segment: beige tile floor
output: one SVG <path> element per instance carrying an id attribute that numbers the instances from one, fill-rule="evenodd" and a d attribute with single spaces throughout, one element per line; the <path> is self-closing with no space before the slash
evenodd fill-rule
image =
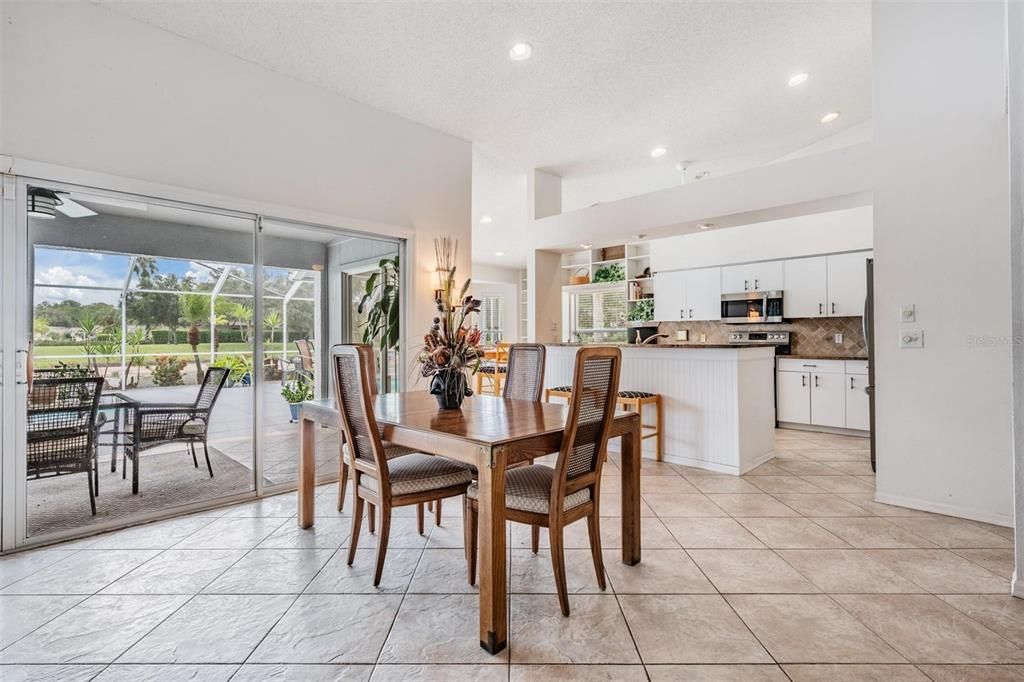
<path id="1" fill-rule="evenodd" d="M 740 478 L 666 464 L 645 463 L 642 480 L 644 561 L 634 568 L 618 562 L 617 474 L 614 456 L 606 470 L 603 535 L 609 589 L 602 593 L 595 582 L 584 526 L 570 527 L 566 539 L 571 618 L 559 615 L 546 539 L 538 556 L 529 551 L 529 534 L 521 526 L 510 529 L 510 648 L 493 658 L 477 646 L 475 588 L 466 584 L 459 505 L 447 504 L 443 524 L 420 537 L 408 508 L 396 519 L 381 589 L 371 587 L 375 537 L 364 533 L 354 568 L 345 564 L 350 517 L 334 511 L 334 487 L 319 490 L 316 528 L 304 532 L 295 526 L 295 494 L 291 494 L 0 558 L 0 680 L 567 680 L 943 680 L 1024 680 L 1024 602 L 1007 597 L 1013 564 L 1011 535 L 1007 529 L 875 503 L 865 440 L 779 430 L 775 460 Z"/>

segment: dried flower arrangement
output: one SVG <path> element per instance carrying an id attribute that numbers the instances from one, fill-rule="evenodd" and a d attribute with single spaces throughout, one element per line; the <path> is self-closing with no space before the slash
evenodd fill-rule
<path id="1" fill-rule="evenodd" d="M 479 368 L 482 355 L 480 347 L 481 333 L 472 316 L 480 311 L 481 301 L 468 293 L 471 281 L 468 277 L 456 294 L 455 284 L 456 262 L 458 243 L 447 237 L 434 240 L 439 288 L 434 293 L 438 313 L 424 339 L 424 347 L 417 357 L 422 377 L 431 377 L 430 392 L 436 396 L 440 406 L 445 409 L 457 409 L 465 397 L 472 394 L 465 372 L 475 373 Z"/>

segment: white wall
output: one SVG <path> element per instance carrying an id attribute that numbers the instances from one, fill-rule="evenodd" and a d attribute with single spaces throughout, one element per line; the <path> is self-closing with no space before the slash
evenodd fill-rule
<path id="1" fill-rule="evenodd" d="M 1012 520 L 1010 385 L 1010 283 L 1004 3 L 873 3 L 874 194 L 878 500 L 1009 525 Z M 896 347 L 900 329 L 923 329 L 924 349 L 913 350 Z M 916 304 L 917 324 L 899 324 L 900 304 Z"/>
<path id="2" fill-rule="evenodd" d="M 0 154 L 287 207 L 333 216 L 352 225 L 385 224 L 408 234 L 413 303 L 408 339 L 419 338 L 432 316 L 431 291 L 434 287 L 433 236 L 451 235 L 460 239 L 460 274 L 470 274 L 471 143 L 294 80 L 89 3 L 69 2 L 5 2 L 3 12 Z"/>
<path id="3" fill-rule="evenodd" d="M 1011 272 L 1013 334 L 1015 338 L 1024 338 L 1024 3 L 1013 3 L 1008 8 L 1008 82 L 1010 151 Z M 1015 570 L 1012 587 L 1014 595 L 1024 598 L 1024 483 L 1024 346 L 1013 344 L 1013 393 L 1015 505 Z"/>
<path id="4" fill-rule="evenodd" d="M 654 271 L 704 267 L 763 260 L 772 260 L 845 251 L 872 249 L 872 208 L 867 206 L 722 229 L 712 229 L 697 233 L 650 241 Z"/>

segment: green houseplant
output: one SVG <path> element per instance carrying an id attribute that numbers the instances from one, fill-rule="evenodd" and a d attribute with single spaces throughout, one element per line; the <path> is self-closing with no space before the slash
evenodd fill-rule
<path id="1" fill-rule="evenodd" d="M 313 393 L 312 386 L 305 380 L 301 378 L 293 382 L 288 382 L 282 386 L 281 393 L 282 397 L 288 402 L 291 416 L 291 422 L 294 423 L 298 421 L 299 413 L 299 409 L 302 402 L 313 399 Z"/>
<path id="2" fill-rule="evenodd" d="M 625 277 L 625 271 L 623 266 L 618 263 L 613 263 L 599 268 L 594 272 L 593 283 L 603 283 L 624 281 Z"/>
<path id="3" fill-rule="evenodd" d="M 636 302 L 629 312 L 627 317 L 630 322 L 645 322 L 653 320 L 654 316 L 654 298 L 645 298 Z"/>
<path id="4" fill-rule="evenodd" d="M 381 390 L 386 393 L 389 382 L 389 365 L 388 360 L 390 351 L 398 348 L 399 340 L 399 311 L 400 275 L 399 258 L 382 258 L 378 264 L 378 270 L 367 279 L 363 295 L 357 309 L 359 314 L 367 314 L 363 329 L 363 342 L 377 348 L 379 355 Z"/>

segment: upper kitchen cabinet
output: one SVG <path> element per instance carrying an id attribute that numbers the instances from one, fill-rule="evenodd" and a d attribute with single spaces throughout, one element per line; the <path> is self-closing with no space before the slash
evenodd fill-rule
<path id="1" fill-rule="evenodd" d="M 828 281 L 827 256 L 793 259 L 784 262 L 784 313 L 786 318 L 799 318 L 824 317 L 828 315 Z"/>
<path id="2" fill-rule="evenodd" d="M 720 316 L 721 287 L 720 282 L 721 268 L 703 268 L 694 270 L 659 272 L 655 275 L 655 319 L 660 321 L 719 320 Z"/>
<path id="3" fill-rule="evenodd" d="M 685 284 L 685 271 L 669 271 L 667 272 L 657 272 L 654 277 L 655 296 L 654 303 L 654 320 L 659 321 L 674 321 L 684 319 L 686 311 Z"/>
<path id="4" fill-rule="evenodd" d="M 767 291 L 784 289 L 784 272 L 783 261 L 768 261 L 763 262 L 722 267 L 721 293 L 737 293 L 747 291 Z"/>
<path id="5" fill-rule="evenodd" d="M 872 256 L 872 252 L 857 252 L 827 256 L 827 269 L 828 315 L 838 317 L 863 315 L 866 296 L 866 260 Z M 786 310 L 787 316 L 799 316 Z M 786 303 L 788 307 L 788 291 Z"/>

